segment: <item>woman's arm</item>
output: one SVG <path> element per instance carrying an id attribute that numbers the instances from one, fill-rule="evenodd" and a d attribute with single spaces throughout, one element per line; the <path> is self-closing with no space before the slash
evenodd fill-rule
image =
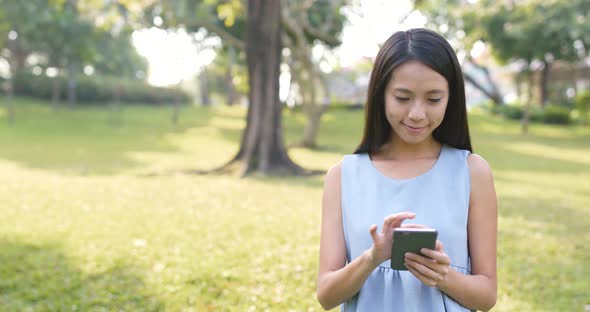
<path id="1" fill-rule="evenodd" d="M 381 231 L 377 234 L 377 225 L 372 225 L 369 231 L 373 241 L 373 245 L 350 263 L 346 264 L 346 247 L 342 222 L 341 193 L 341 163 L 338 163 L 328 171 L 325 180 L 322 207 L 322 220 L 320 244 L 320 254 L 317 293 L 317 299 L 324 309 L 329 310 L 348 300 L 359 291 L 371 272 L 382 262 L 389 258 L 391 254 L 392 234 L 393 228 L 401 226 L 401 221 L 415 217 L 413 213 L 404 212 L 389 216 L 385 218 Z"/>
<path id="2" fill-rule="evenodd" d="M 476 155 L 470 155 L 467 160 L 470 168 L 471 184 L 469 215 L 467 228 L 469 249 L 471 260 L 471 275 L 466 275 L 449 268 L 450 260 L 443 250 L 442 244 L 438 240 L 436 250 L 425 249 L 421 250 L 426 257 L 410 253 L 406 254 L 405 259 L 408 270 L 426 285 L 436 287 L 465 307 L 485 311 L 490 309 L 495 305 L 497 289 L 496 272 L 497 203 L 490 166 L 480 157 Z M 405 225 L 411 227 L 417 225 Z"/>
<path id="3" fill-rule="evenodd" d="M 478 155 L 470 154 L 467 160 L 470 169 L 471 183 L 470 203 L 468 223 L 468 241 L 471 260 L 471 275 L 466 275 L 452 270 L 437 287 L 442 291 L 464 306 L 469 308 L 486 311 L 491 309 L 496 304 L 497 290 L 496 259 L 497 219 L 497 202 L 491 169 L 485 160 Z"/>
<path id="4" fill-rule="evenodd" d="M 320 254 L 317 293 L 317 299 L 324 309 L 329 310 L 346 301 L 358 292 L 370 273 L 375 267 L 371 260 L 366 252 L 360 257 L 345 266 L 346 262 L 346 248 L 343 230 L 341 204 L 341 162 L 329 169 L 325 178 L 322 205 L 322 219 L 320 245 Z"/>

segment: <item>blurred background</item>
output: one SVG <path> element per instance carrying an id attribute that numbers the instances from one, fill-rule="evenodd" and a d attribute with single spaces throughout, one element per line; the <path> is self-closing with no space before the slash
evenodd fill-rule
<path id="1" fill-rule="evenodd" d="M 245 0 L 0 0 L 0 214 L 0 308 L 9 311 L 320 311 L 315 298 L 323 172 L 357 147 L 362 133 L 364 103 L 372 65 L 380 45 L 396 31 L 425 26 L 444 35 L 455 49 L 463 67 L 474 150 L 493 166 L 499 202 L 498 272 L 500 289 L 495 311 L 590 311 L 590 125 L 590 2 L 583 0 L 560 1 L 522 0 L 423 0 L 375 1 L 345 0 L 269 1 L 277 14 L 253 18 Z M 279 63 L 249 53 L 247 47 L 265 46 L 251 26 L 261 31 L 280 31 L 280 43 L 266 47 L 282 55 Z M 245 140 L 258 127 L 271 138 L 270 156 L 247 154 L 265 139 Z M 257 89 L 249 87 L 255 63 L 278 71 Z M 248 109 L 256 106 L 279 112 L 270 120 L 248 115 Z M 265 91 L 273 92 L 278 101 L 249 101 Z"/>

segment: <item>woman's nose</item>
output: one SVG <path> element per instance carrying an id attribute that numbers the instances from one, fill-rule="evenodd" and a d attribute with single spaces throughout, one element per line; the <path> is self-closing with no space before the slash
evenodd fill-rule
<path id="1" fill-rule="evenodd" d="M 421 103 L 415 103 L 411 108 L 409 112 L 409 116 L 408 117 L 412 120 L 417 120 L 415 121 L 421 120 L 425 118 L 425 114 L 424 105 Z"/>

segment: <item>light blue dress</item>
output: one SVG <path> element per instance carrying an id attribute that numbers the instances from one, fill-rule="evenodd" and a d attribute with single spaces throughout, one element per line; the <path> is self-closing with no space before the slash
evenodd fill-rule
<path id="1" fill-rule="evenodd" d="M 438 239 L 444 244 L 444 250 L 451 260 L 451 268 L 465 274 L 470 274 L 470 263 L 467 239 L 467 224 L 469 207 L 470 177 L 466 159 L 470 152 L 443 145 L 438 158 L 433 167 L 423 174 L 413 178 L 400 180 L 387 177 L 375 168 L 367 154 L 345 155 L 342 164 L 342 215 L 348 262 L 354 260 L 373 244 L 368 229 L 373 224 L 377 224 L 380 229 L 386 216 L 403 211 L 415 212 L 416 218 L 405 222 L 423 224 L 438 230 Z M 407 271 L 399 271 L 391 269 L 389 260 L 379 265 L 369 276 L 359 292 L 341 306 L 341 311 L 369 312 L 388 311 L 402 312 L 445 311 L 470 311 L 436 288 L 427 286 Z"/>

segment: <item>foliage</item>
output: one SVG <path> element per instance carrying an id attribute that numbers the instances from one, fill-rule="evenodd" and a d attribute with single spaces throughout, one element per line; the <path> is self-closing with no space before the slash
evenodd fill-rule
<path id="1" fill-rule="evenodd" d="M 552 105 L 542 108 L 535 104 L 534 106 L 530 107 L 529 116 L 531 122 L 551 124 L 557 124 L 566 125 L 571 123 L 571 110 L 564 106 Z M 513 103 L 501 106 L 489 104 L 485 104 L 485 109 L 494 115 L 498 115 L 506 118 L 506 119 L 519 121 L 523 118 L 525 109 L 523 104 L 517 103 Z"/>
<path id="2" fill-rule="evenodd" d="M 121 102 L 128 103 L 163 104 L 170 104 L 175 102 L 186 103 L 190 102 L 189 96 L 182 91 L 176 89 L 151 86 L 144 82 L 127 80 L 118 78 L 99 76 L 96 75 L 92 76 L 82 76 L 78 78 L 78 98 L 81 104 L 106 103 L 111 103 L 113 100 L 113 89 L 117 87 L 120 91 L 119 97 Z M 15 76 L 15 92 L 20 95 L 24 95 L 42 99 L 51 100 L 55 82 L 63 95 L 67 85 L 67 79 L 60 76 L 51 78 L 44 76 L 37 76 L 30 74 L 21 72 Z"/>
<path id="3" fill-rule="evenodd" d="M 18 45 L 19 50 L 27 56 L 32 54 L 36 56 L 32 66 L 39 66 L 43 68 L 52 67 L 60 71 L 67 70 L 71 75 L 81 74 L 85 65 L 92 65 L 97 73 L 137 79 L 137 72 L 147 72 L 147 62 L 137 54 L 131 40 L 132 28 L 110 24 L 100 27 L 92 20 L 96 18 L 97 22 L 104 19 L 95 12 L 90 16 L 85 16 L 80 13 L 79 7 L 85 8 L 94 6 L 98 9 L 107 4 L 101 4 L 85 2 L 78 6 L 75 1 L 47 0 L 16 1 L 0 0 L 0 15 L 6 15 L 7 19 L 0 21 L 0 35 L 5 38 L 5 32 L 12 30 L 16 31 L 18 35 L 14 45 Z M 17 72 L 23 68 L 16 68 Z"/>
<path id="4" fill-rule="evenodd" d="M 575 61 L 584 56 L 574 43 L 578 41 L 586 46 L 590 46 L 590 38 L 586 34 L 589 30 L 584 14 L 589 11 L 590 7 L 587 1 L 571 1 L 565 2 L 557 1 L 549 2 L 538 0 L 533 0 L 511 5 L 504 4 L 492 6 L 492 10 L 482 10 L 480 15 L 485 31 L 481 33 L 482 39 L 491 44 L 493 48 L 493 53 L 502 61 L 524 60 L 530 63 L 533 59 L 551 62 L 555 60 Z"/>
<path id="5" fill-rule="evenodd" d="M 538 106 L 533 106 L 531 107 L 530 108 L 530 113 L 529 111 L 530 116 L 530 118 L 529 116 L 531 122 L 535 122 L 540 123 L 544 122 L 544 109 Z"/>
<path id="6" fill-rule="evenodd" d="M 116 36 L 107 31 L 97 29 L 95 35 L 97 53 L 94 57 L 91 62 L 96 74 L 111 76 L 116 76 L 133 80 L 144 80 L 148 70 L 148 64 L 146 59 L 138 54 L 132 42 L 131 38 L 132 30 L 128 29 Z"/>
<path id="7" fill-rule="evenodd" d="M 502 106 L 502 112 L 505 117 L 509 119 L 515 120 L 519 120 L 523 118 L 524 112 L 522 105 L 516 104 L 509 104 L 511 105 L 506 105 Z"/>
<path id="8" fill-rule="evenodd" d="M 232 82 L 237 92 L 241 94 L 247 94 L 248 90 L 248 78 L 246 65 L 245 54 L 243 51 L 234 51 L 233 60 L 230 60 L 231 47 L 224 46 L 224 47 L 218 50 L 214 59 L 207 69 L 208 78 L 210 79 L 211 83 L 210 87 L 211 91 L 221 94 L 225 94 L 227 92 L 226 87 L 225 75 L 227 74 L 228 67 L 231 66 L 232 74 Z"/>
<path id="9" fill-rule="evenodd" d="M 560 124 L 565 125 L 571 123 L 570 110 L 564 107 L 555 105 L 549 105 L 544 109 L 543 118 L 544 122 L 550 124 Z"/>
<path id="10" fill-rule="evenodd" d="M 588 114 L 590 110 L 590 91 L 584 91 L 586 92 L 581 92 L 576 96 L 575 101 L 575 106 L 579 113 L 583 122 L 587 122 L 588 116 Z"/>
<path id="11" fill-rule="evenodd" d="M 480 41 L 491 47 L 492 55 L 502 64 L 512 63 L 520 66 L 520 70 L 536 70 L 540 68 L 549 69 L 555 61 L 577 62 L 587 57 L 590 45 L 590 25 L 589 21 L 590 2 L 584 0 L 562 1 L 529 0 L 519 1 L 503 1 L 483 0 L 479 1 L 457 0 L 448 1 L 438 0 L 417 1 L 417 7 L 430 18 L 430 24 L 436 27 L 456 45 L 465 49 L 467 57 L 475 42 Z M 563 104 L 563 99 L 550 88 L 550 70 L 546 70 L 546 79 L 538 79 L 543 102 L 550 98 Z"/>

